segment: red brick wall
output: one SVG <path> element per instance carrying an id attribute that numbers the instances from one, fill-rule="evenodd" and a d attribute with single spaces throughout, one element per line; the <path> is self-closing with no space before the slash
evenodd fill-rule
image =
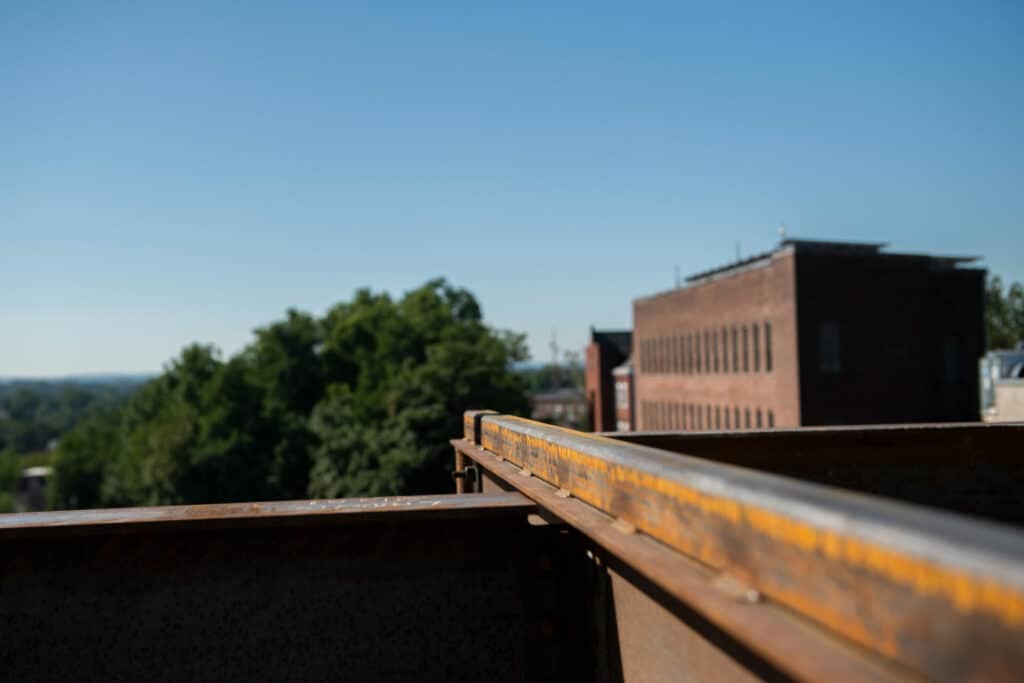
<path id="1" fill-rule="evenodd" d="M 600 345 L 592 341 L 586 348 L 585 359 L 585 388 L 587 404 L 591 427 L 595 431 L 609 431 L 614 429 L 614 408 L 612 395 L 614 390 L 613 386 L 608 386 L 608 381 L 602 369 L 602 351 Z"/>
<path id="2" fill-rule="evenodd" d="M 718 280 L 707 281 L 655 296 L 634 301 L 634 366 L 636 429 L 726 429 L 725 409 L 729 410 L 728 429 L 737 429 L 736 416 L 738 410 L 741 428 L 746 428 L 748 413 L 750 429 L 757 427 L 757 415 L 760 410 L 762 427 L 769 427 L 769 411 L 775 427 L 801 426 L 796 333 L 795 264 L 792 248 L 768 256 L 767 262 Z M 696 333 L 700 335 L 701 369 L 685 360 L 687 343 Z M 705 334 L 717 336 L 718 368 L 716 372 L 712 352 L 710 368 L 704 368 Z M 764 323 L 771 324 L 772 369 L 766 372 Z M 758 326 L 759 371 L 753 369 L 753 326 Z M 736 328 L 739 371 L 733 369 L 732 328 Z M 743 370 L 743 326 L 747 328 L 747 369 Z M 726 328 L 728 358 L 723 359 L 722 330 Z M 697 342 L 690 343 L 691 358 Z"/>

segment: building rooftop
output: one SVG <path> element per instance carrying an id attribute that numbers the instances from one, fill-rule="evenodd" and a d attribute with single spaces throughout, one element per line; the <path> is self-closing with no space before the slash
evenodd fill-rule
<path id="1" fill-rule="evenodd" d="M 933 268 L 951 268 L 978 260 L 977 256 L 932 255 L 928 254 L 883 252 L 889 243 L 850 242 L 846 241 L 788 238 L 783 240 L 774 249 L 687 276 L 683 288 L 703 283 L 710 280 L 731 276 L 748 269 L 765 265 L 776 255 L 789 252 L 824 254 L 876 256 L 882 258 L 893 258 L 927 260 Z M 640 298 L 640 299 L 657 297 L 680 289 L 676 288 Z"/>
<path id="2" fill-rule="evenodd" d="M 611 346 L 620 352 L 623 356 L 627 356 L 631 353 L 632 347 L 632 330 L 597 330 L 591 326 L 591 342 L 601 345 L 607 345 Z"/>

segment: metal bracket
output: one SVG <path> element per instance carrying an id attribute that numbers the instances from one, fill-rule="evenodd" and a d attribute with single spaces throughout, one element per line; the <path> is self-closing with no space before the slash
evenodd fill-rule
<path id="1" fill-rule="evenodd" d="M 454 480 L 463 480 L 470 490 L 475 490 L 475 485 L 480 479 L 479 469 L 477 465 L 468 465 L 462 469 L 453 471 L 452 476 Z"/>

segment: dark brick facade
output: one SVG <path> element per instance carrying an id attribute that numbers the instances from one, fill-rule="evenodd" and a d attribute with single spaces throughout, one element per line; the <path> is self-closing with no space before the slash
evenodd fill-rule
<path id="1" fill-rule="evenodd" d="M 591 340 L 586 350 L 585 368 L 585 389 L 591 428 L 595 431 L 614 431 L 617 427 L 613 371 L 616 367 L 626 362 L 630 355 L 632 336 L 630 331 L 599 331 L 591 328 Z"/>
<path id="2" fill-rule="evenodd" d="M 704 430 L 815 425 L 974 420 L 978 416 L 977 395 L 973 385 L 974 369 L 984 347 L 983 306 L 985 270 L 956 267 L 963 259 L 884 253 L 879 245 L 788 241 L 772 252 L 690 278 L 686 287 L 634 301 L 634 419 L 637 429 Z"/>

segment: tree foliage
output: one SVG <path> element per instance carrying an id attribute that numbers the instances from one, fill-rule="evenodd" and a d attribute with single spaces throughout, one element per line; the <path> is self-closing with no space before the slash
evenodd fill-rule
<path id="1" fill-rule="evenodd" d="M 986 293 L 986 329 L 989 349 L 1009 349 L 1024 341 L 1024 285 L 1016 281 L 1005 288 L 1001 278 L 995 275 L 989 281 Z"/>
<path id="2" fill-rule="evenodd" d="M 26 380 L 0 382 L 0 451 L 9 448 L 21 455 L 45 450 L 53 439 L 57 439 L 93 411 L 118 404 L 134 391 L 139 382 L 127 379 L 114 381 L 93 381 L 89 382 Z"/>
<path id="3" fill-rule="evenodd" d="M 386 294 L 360 289 L 352 300 L 334 305 L 322 319 L 290 309 L 284 319 L 255 331 L 253 342 L 226 361 L 213 346 L 191 345 L 120 408 L 95 415 L 62 440 L 56 459 L 51 503 L 57 507 L 141 505 L 437 492 L 450 489 L 450 437 L 460 432 L 463 410 L 483 406 L 522 415 L 529 408 L 523 381 L 509 367 L 525 357 L 523 336 L 487 328 L 475 297 L 436 279 L 396 300 Z"/>

